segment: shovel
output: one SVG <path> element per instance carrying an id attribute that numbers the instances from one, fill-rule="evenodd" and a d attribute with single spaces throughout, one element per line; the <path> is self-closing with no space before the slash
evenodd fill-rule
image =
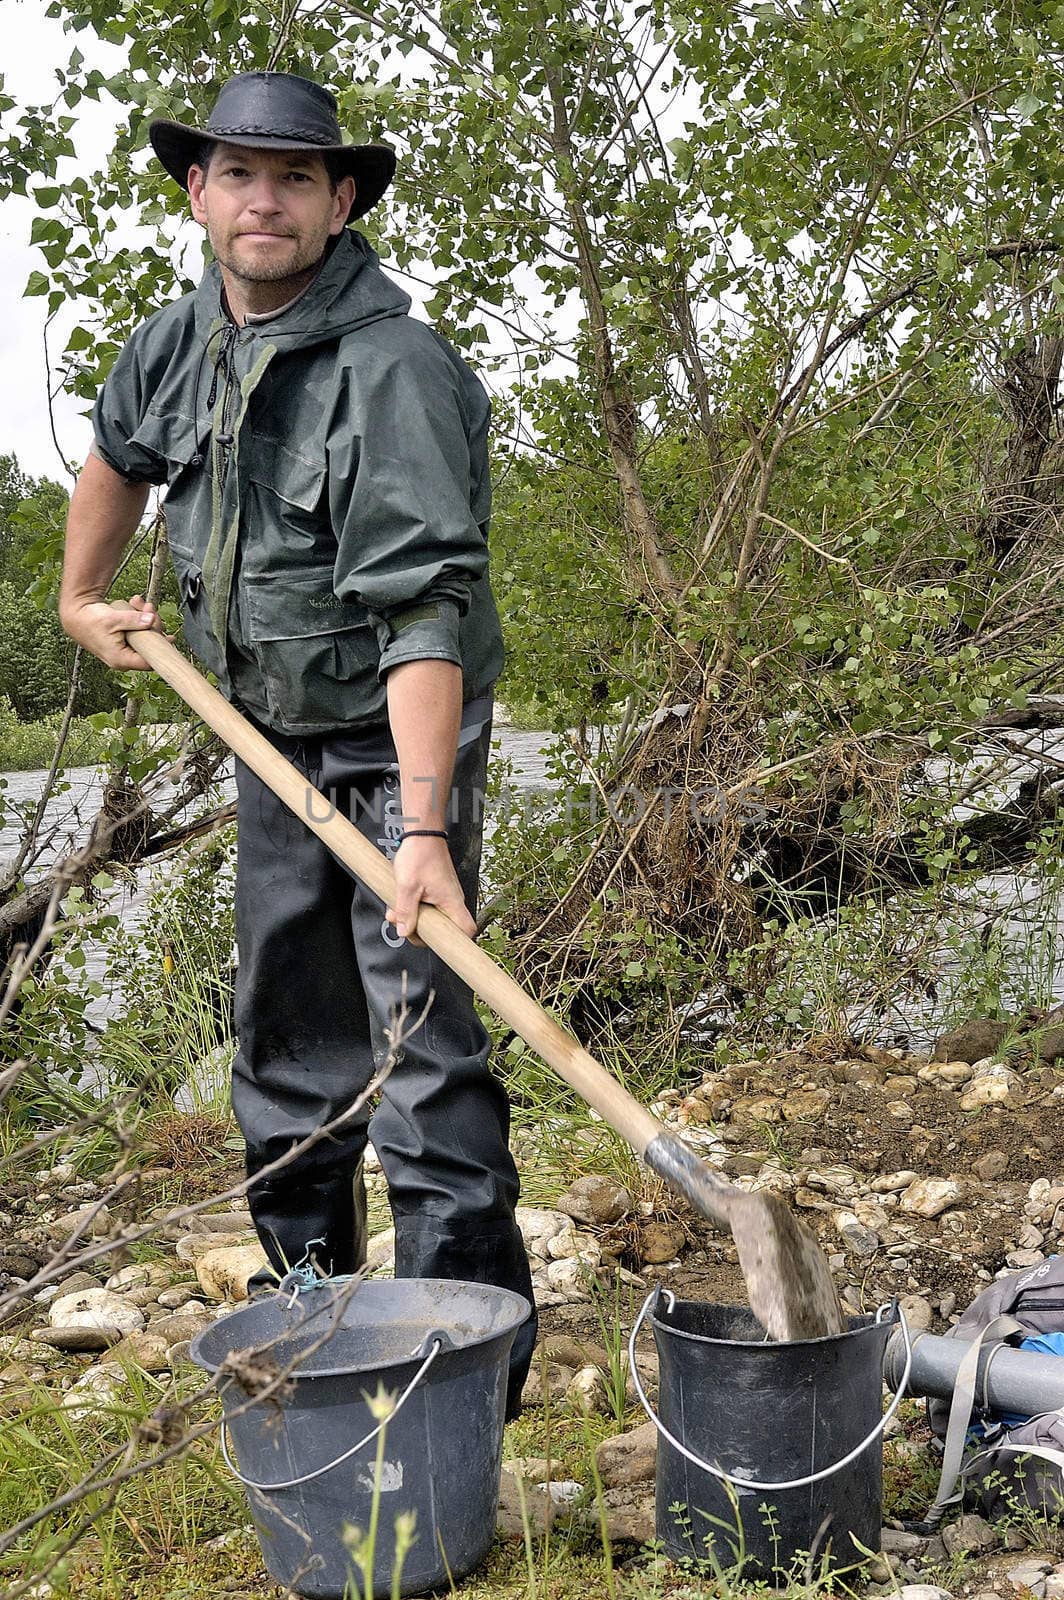
<path id="1" fill-rule="evenodd" d="M 636 1152 L 647 1165 L 708 1219 L 731 1230 L 752 1309 L 773 1339 L 789 1341 L 839 1334 L 845 1327 L 828 1263 L 811 1232 L 796 1219 L 782 1197 L 771 1193 L 748 1194 L 720 1178 L 660 1123 L 483 950 L 436 907 L 423 904 L 418 913 L 417 936 L 537 1052 Z M 310 783 L 156 630 L 130 632 L 127 641 L 252 770 L 320 839 L 355 877 L 387 904 L 394 904 L 394 876 L 390 863 L 337 808 L 328 806 Z"/>

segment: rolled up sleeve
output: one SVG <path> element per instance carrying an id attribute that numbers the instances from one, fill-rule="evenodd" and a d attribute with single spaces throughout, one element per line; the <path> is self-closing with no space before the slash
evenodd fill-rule
<path id="1" fill-rule="evenodd" d="M 137 340 L 135 335 L 121 351 L 98 397 L 92 415 L 94 434 L 93 451 L 104 463 L 131 483 L 161 485 L 167 481 L 167 461 L 142 441 L 134 437 L 141 426 L 147 405 L 144 382 L 138 357 Z"/>
<path id="2" fill-rule="evenodd" d="M 470 584 L 485 575 L 489 563 L 485 527 L 478 518 L 482 470 L 471 458 L 485 431 L 482 418 L 472 419 L 450 360 L 430 348 L 404 360 L 395 359 L 352 377 L 329 442 L 329 489 L 332 519 L 338 545 L 333 586 L 340 599 L 362 602 L 374 619 L 380 648 L 380 678 L 405 661 L 439 658 L 462 666 L 458 623 L 469 607 Z"/>

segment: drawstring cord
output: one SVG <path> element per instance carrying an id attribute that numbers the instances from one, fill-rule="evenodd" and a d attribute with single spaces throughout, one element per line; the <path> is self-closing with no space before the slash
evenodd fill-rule
<path id="1" fill-rule="evenodd" d="M 228 323 L 222 330 L 218 354 L 215 360 L 211 383 L 207 399 L 207 409 L 212 412 L 217 398 L 220 372 L 225 369 L 227 378 L 231 378 L 232 362 L 232 352 L 236 334 L 235 324 Z"/>

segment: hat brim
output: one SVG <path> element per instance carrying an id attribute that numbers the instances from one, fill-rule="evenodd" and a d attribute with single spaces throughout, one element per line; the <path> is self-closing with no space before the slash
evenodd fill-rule
<path id="1" fill-rule="evenodd" d="M 149 125 L 149 139 L 156 155 L 168 173 L 183 189 L 188 190 L 188 169 L 194 164 L 205 141 L 278 151 L 298 151 L 303 154 L 330 155 L 343 158 L 343 164 L 356 181 L 356 197 L 347 219 L 349 223 L 364 215 L 377 204 L 392 181 L 396 165 L 396 154 L 390 147 L 376 144 L 354 145 L 321 145 L 266 135 L 218 135 L 172 121 L 156 120 Z"/>

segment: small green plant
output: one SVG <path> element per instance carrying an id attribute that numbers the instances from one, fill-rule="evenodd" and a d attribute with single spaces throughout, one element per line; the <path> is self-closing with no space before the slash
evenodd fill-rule
<path id="1" fill-rule="evenodd" d="M 589 1285 L 592 1304 L 607 1357 L 607 1366 L 604 1375 L 607 1398 L 612 1416 L 619 1428 L 623 1427 L 628 1410 L 627 1389 L 629 1374 L 627 1337 L 622 1318 L 622 1281 L 619 1273 L 615 1273 L 609 1290 L 598 1279 L 592 1278 Z M 627 1296 L 627 1314 L 629 1325 L 632 1319 L 632 1294 L 629 1286 Z"/>
<path id="2" fill-rule="evenodd" d="M 385 1389 L 379 1380 L 377 1391 L 365 1399 L 371 1415 L 380 1426 L 377 1436 L 368 1524 L 365 1529 L 349 1525 L 344 1528 L 344 1543 L 361 1578 L 361 1586 L 353 1573 L 345 1588 L 345 1600 L 372 1600 L 382 1491 L 386 1464 L 385 1455 L 387 1426 L 396 1409 L 396 1394 Z M 398 1600 L 401 1589 L 403 1564 L 416 1539 L 416 1512 L 401 1512 L 396 1517 L 394 1527 L 395 1538 L 391 1578 L 392 1600 Z"/>

